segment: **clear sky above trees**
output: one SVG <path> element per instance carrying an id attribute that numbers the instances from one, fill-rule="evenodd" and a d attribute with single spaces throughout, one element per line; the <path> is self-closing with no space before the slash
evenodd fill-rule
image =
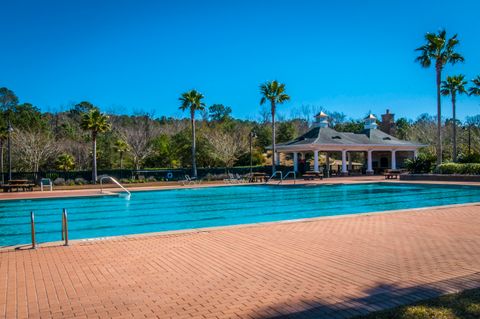
<path id="1" fill-rule="evenodd" d="M 194 87 L 206 95 L 206 105 L 218 103 L 231 106 L 235 117 L 252 118 L 258 116 L 259 102 L 258 84 L 268 80 L 277 79 L 286 84 L 293 101 L 279 108 L 280 113 L 303 104 L 312 104 L 343 112 L 352 117 L 361 117 L 369 110 L 380 115 L 387 107 L 398 115 L 414 118 L 421 113 L 435 114 L 435 87 L 431 70 L 423 70 L 414 63 L 415 49 L 423 43 L 424 33 L 446 28 L 450 34 L 458 33 L 460 41 L 459 51 L 465 56 L 466 64 L 446 68 L 444 75 L 463 73 L 468 80 L 480 73 L 480 43 L 478 39 L 480 2 L 476 1 L 418 1 L 342 1 L 337 3 L 318 1 L 122 1 L 41 1 L 3 1 L 1 22 L 2 38 L 0 85 L 12 89 L 21 99 L 37 105 L 43 110 L 69 109 L 72 104 L 88 99 L 106 111 L 121 113 L 141 110 L 161 115 L 182 115 L 178 109 L 177 97 L 181 93 Z M 458 103 L 458 117 L 480 113 L 479 98 L 460 97 Z M 445 104 L 443 115 L 451 117 L 451 109 Z"/>

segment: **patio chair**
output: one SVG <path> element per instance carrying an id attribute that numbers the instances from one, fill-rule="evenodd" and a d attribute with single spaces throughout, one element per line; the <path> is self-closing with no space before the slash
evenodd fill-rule
<path id="1" fill-rule="evenodd" d="M 230 183 L 232 184 L 240 182 L 236 179 L 232 173 L 228 173 L 228 178 L 225 178 L 224 181 L 226 183 Z"/>
<path id="2" fill-rule="evenodd" d="M 196 177 L 190 177 L 189 175 L 185 175 L 185 180 L 181 181 L 183 186 L 188 185 L 194 184 L 198 184 L 200 183 L 200 179 L 199 181 Z"/>
<path id="3" fill-rule="evenodd" d="M 236 178 L 239 183 L 246 183 L 250 180 L 248 178 L 240 176 L 237 172 L 236 174 Z"/>
<path id="4" fill-rule="evenodd" d="M 44 191 L 44 187 L 50 188 L 48 189 L 51 191 L 53 191 L 53 184 L 51 179 L 49 178 L 42 178 L 40 181 L 40 187 L 42 192 Z"/>

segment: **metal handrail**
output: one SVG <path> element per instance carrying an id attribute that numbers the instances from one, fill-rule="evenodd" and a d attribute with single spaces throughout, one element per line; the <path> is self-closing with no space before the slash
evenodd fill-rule
<path id="1" fill-rule="evenodd" d="M 288 176 L 291 174 L 293 174 L 294 178 L 294 185 L 296 182 L 296 172 L 292 170 L 292 171 L 287 172 L 287 174 L 285 174 L 279 182 L 278 184 L 282 183 L 287 177 Z"/>
<path id="2" fill-rule="evenodd" d="M 117 181 L 117 180 L 110 176 L 102 176 L 101 178 L 100 176 L 100 181 L 101 193 L 103 193 L 103 180 L 105 179 L 109 179 L 116 184 L 127 193 L 126 199 L 130 199 L 131 195 L 130 191 L 129 191 Z"/>
<path id="3" fill-rule="evenodd" d="M 35 220 L 34 213 L 32 210 L 30 214 L 31 220 L 31 233 L 32 249 L 36 249 L 36 244 L 35 227 Z"/>
<path id="4" fill-rule="evenodd" d="M 267 183 L 274 177 L 279 173 L 280 175 L 280 180 L 284 179 L 283 178 L 283 172 L 281 171 L 275 171 L 267 180 L 265 183 L 265 184 Z"/>
<path id="5" fill-rule="evenodd" d="M 64 246 L 68 246 L 69 244 L 68 225 L 68 219 L 67 210 L 64 208 L 62 212 L 62 240 L 64 240 L 65 241 Z"/>

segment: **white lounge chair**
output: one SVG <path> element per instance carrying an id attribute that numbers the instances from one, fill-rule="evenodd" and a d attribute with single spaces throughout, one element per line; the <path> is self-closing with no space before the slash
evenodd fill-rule
<path id="1" fill-rule="evenodd" d="M 238 182 L 241 183 L 246 183 L 248 182 L 248 178 L 240 176 L 237 172 L 236 175 L 235 175 Z"/>
<path id="2" fill-rule="evenodd" d="M 199 181 L 196 177 L 190 177 L 189 175 L 185 175 L 185 180 L 181 181 L 183 186 L 187 185 L 196 184 L 200 183 L 200 179 Z"/>

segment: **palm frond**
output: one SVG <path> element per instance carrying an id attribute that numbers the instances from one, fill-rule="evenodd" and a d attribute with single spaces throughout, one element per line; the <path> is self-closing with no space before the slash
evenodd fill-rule
<path id="1" fill-rule="evenodd" d="M 474 83 L 473 84 L 473 86 L 469 88 L 469 95 L 472 96 L 480 96 L 480 76 L 478 76 L 470 82 Z"/>
<path id="2" fill-rule="evenodd" d="M 444 65 L 448 63 L 455 64 L 455 63 L 464 62 L 464 57 L 454 50 L 459 43 L 456 34 L 447 40 L 447 33 L 444 29 L 436 33 L 429 33 L 425 34 L 425 44 L 414 51 L 418 51 L 421 54 L 414 60 L 424 67 L 430 67 L 432 63 L 435 59 L 437 67 L 443 68 Z"/>
<path id="3" fill-rule="evenodd" d="M 193 113 L 198 110 L 204 110 L 205 106 L 205 104 L 202 100 L 204 97 L 204 95 L 197 91 L 193 89 L 189 91 L 184 93 L 183 93 L 179 99 L 181 102 L 181 104 L 179 108 L 184 111 L 188 109 L 189 110 Z"/>
<path id="4" fill-rule="evenodd" d="M 465 76 L 460 74 L 461 75 L 447 76 L 447 80 L 443 81 L 442 80 L 441 89 L 441 94 L 445 96 L 458 94 L 462 94 L 467 92 L 465 86 L 467 85 L 467 81 L 465 81 Z"/>

